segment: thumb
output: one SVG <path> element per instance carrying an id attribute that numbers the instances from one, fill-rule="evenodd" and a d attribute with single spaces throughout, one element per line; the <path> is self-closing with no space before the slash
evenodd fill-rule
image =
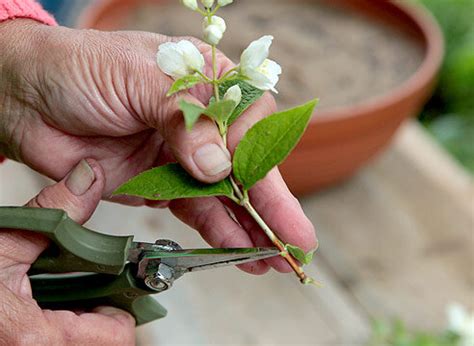
<path id="1" fill-rule="evenodd" d="M 89 159 L 85 160 L 81 160 L 69 173 L 63 180 L 53 185 L 46 187 L 35 197 L 25 205 L 29 207 L 61 209 L 67 212 L 69 217 L 78 223 L 82 224 L 89 219 L 99 203 L 105 183 L 104 174 L 102 168 L 95 160 Z"/>
<path id="2" fill-rule="evenodd" d="M 132 73 L 127 73 L 125 80 L 127 84 L 126 92 L 130 94 L 128 98 L 140 119 L 148 126 L 155 129 L 160 133 L 174 157 L 194 178 L 206 183 L 212 183 L 222 180 L 231 173 L 231 156 L 224 143 L 214 122 L 205 116 L 201 116 L 193 127 L 192 132 L 186 129 L 183 114 L 179 107 L 180 100 L 195 104 L 204 108 L 203 102 L 207 102 L 212 94 L 212 87 L 201 85 L 195 87 L 189 92 L 184 91 L 170 97 L 166 95 L 174 80 L 159 69 L 156 63 L 155 56 L 157 48 L 160 44 L 171 39 L 153 35 L 144 37 L 147 44 L 146 54 L 150 59 L 146 65 L 133 69 Z M 209 62 L 211 58 L 211 53 L 209 46 L 192 39 L 205 58 Z"/>
<path id="3" fill-rule="evenodd" d="M 46 187 L 35 197 L 25 205 L 29 207 L 40 208 L 55 208 L 65 210 L 72 219 L 77 222 L 82 224 L 90 217 L 100 201 L 105 180 L 102 169 L 96 161 L 88 159 L 80 161 L 63 180 L 53 185 Z M 31 232 L 12 230 L 0 230 L 0 269 L 17 264 L 32 264 L 40 254 L 48 245 L 47 239 L 41 235 Z"/>
<path id="4" fill-rule="evenodd" d="M 190 94 L 183 92 L 176 96 L 166 97 L 160 103 L 160 112 L 151 118 L 148 125 L 158 130 L 164 139 L 168 147 L 177 161 L 193 176 L 200 181 L 207 183 L 211 183 L 219 181 L 225 178 L 231 172 L 231 156 L 223 142 L 218 130 L 213 121 L 206 117 L 201 116 L 193 127 L 192 131 L 187 130 L 185 126 L 184 116 L 178 105 L 180 100 L 184 100 L 189 103 L 195 104 L 203 108 L 206 108 L 199 100 Z M 160 76 L 164 79 L 169 80 L 166 86 L 171 85 L 172 81 L 168 76 Z M 166 87 L 162 90 L 167 91 Z M 150 95 L 156 95 L 151 92 Z"/>

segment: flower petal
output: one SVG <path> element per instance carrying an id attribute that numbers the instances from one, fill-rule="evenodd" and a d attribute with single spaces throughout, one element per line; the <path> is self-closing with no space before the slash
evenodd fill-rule
<path id="1" fill-rule="evenodd" d="M 271 81 L 274 87 L 278 82 L 279 80 L 279 76 L 282 72 L 282 69 L 280 65 L 274 61 L 269 59 L 266 59 L 262 65 L 259 68 Z"/>
<path id="2" fill-rule="evenodd" d="M 215 16 L 212 16 L 210 22 L 207 17 L 204 17 L 202 22 L 203 30 L 204 30 L 210 25 L 215 25 L 219 27 L 223 34 L 225 32 L 227 28 L 226 23 L 224 19 L 218 16 L 214 15 Z"/>
<path id="3" fill-rule="evenodd" d="M 279 64 L 274 61 L 269 59 L 265 59 L 265 60 L 258 68 L 254 69 L 248 69 L 245 76 L 249 79 L 248 82 L 255 87 L 261 90 L 270 90 L 278 94 L 278 92 L 275 87 L 279 80 L 279 75 L 281 74 L 282 70 Z"/>
<path id="4" fill-rule="evenodd" d="M 182 3 L 188 8 L 195 11 L 196 9 L 197 11 L 198 7 L 197 0 L 182 0 Z"/>
<path id="5" fill-rule="evenodd" d="M 254 70 L 249 70 L 247 75 L 245 76 L 248 78 L 247 82 L 253 86 L 261 90 L 270 90 L 274 89 L 274 86 L 272 82 L 267 76 L 256 69 L 252 69 Z"/>
<path id="6" fill-rule="evenodd" d="M 219 6 L 224 7 L 222 6 L 226 6 L 232 3 L 234 1 L 232 0 L 218 0 L 218 2 Z"/>
<path id="7" fill-rule="evenodd" d="M 223 99 L 226 100 L 231 100 L 235 102 L 236 106 L 239 105 L 242 99 L 242 92 L 239 86 L 240 85 L 234 85 L 228 89 L 224 95 Z"/>
<path id="8" fill-rule="evenodd" d="M 260 66 L 265 60 L 269 54 L 269 50 L 274 36 L 266 35 L 255 41 L 251 42 L 249 46 L 245 49 L 241 56 L 240 66 L 244 73 L 248 69 L 254 69 Z"/>
<path id="9" fill-rule="evenodd" d="M 223 31 L 216 25 L 209 25 L 205 28 L 204 33 L 204 41 L 209 44 L 214 46 L 218 44 L 222 38 L 223 36 Z"/>
<path id="10" fill-rule="evenodd" d="M 177 43 L 172 42 L 168 42 L 160 45 L 157 54 L 157 62 L 161 70 L 165 73 L 169 75 L 174 78 L 180 78 L 186 75 L 187 73 L 186 63 L 185 63 L 182 52 L 179 48 Z"/>
<path id="11" fill-rule="evenodd" d="M 188 69 L 188 73 L 192 73 L 194 69 L 195 70 L 202 72 L 204 65 L 204 58 L 196 46 L 191 42 L 187 40 L 181 40 L 177 44 L 182 53 L 184 61 Z"/>

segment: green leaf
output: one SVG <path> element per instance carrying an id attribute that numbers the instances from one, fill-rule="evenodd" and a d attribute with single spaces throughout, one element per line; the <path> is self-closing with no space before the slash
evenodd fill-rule
<path id="1" fill-rule="evenodd" d="M 233 192 L 231 184 L 228 179 L 222 181 L 214 184 L 205 184 L 198 181 L 191 176 L 177 163 L 172 163 L 146 171 L 133 178 L 124 184 L 115 191 L 113 195 L 129 195 L 141 197 L 151 200 L 170 200 L 182 198 L 189 198 L 213 196 L 232 196 Z"/>
<path id="2" fill-rule="evenodd" d="M 179 100 L 179 107 L 180 109 L 183 113 L 185 121 L 186 128 L 189 132 L 193 127 L 199 118 L 201 114 L 205 114 L 205 109 L 201 107 L 183 100 Z"/>
<path id="3" fill-rule="evenodd" d="M 312 116 L 313 110 L 317 103 L 316 99 L 305 104 L 295 108 L 274 114 L 256 123 L 245 135 L 235 150 L 233 161 L 234 175 L 246 190 L 250 189 L 256 182 L 265 177 L 268 172 L 274 167 L 284 161 L 291 151 L 296 145 L 304 132 Z"/>
<path id="4" fill-rule="evenodd" d="M 219 101 L 215 101 L 211 103 L 205 111 L 205 114 L 219 122 L 223 123 L 227 121 L 232 114 L 236 106 L 235 102 L 231 100 L 223 100 Z"/>
<path id="5" fill-rule="evenodd" d="M 251 105 L 255 102 L 263 95 L 264 91 L 258 89 L 241 79 L 234 79 L 227 81 L 223 82 L 219 87 L 219 93 L 221 98 L 223 97 L 227 90 L 231 87 L 235 85 L 239 85 L 242 93 L 242 99 L 241 101 L 234 110 L 228 121 L 229 126 Z"/>
<path id="6" fill-rule="evenodd" d="M 168 97 L 180 91 L 186 90 L 190 88 L 203 81 L 201 76 L 200 76 L 196 74 L 194 75 L 189 75 L 181 78 L 175 81 L 172 85 L 168 91 L 167 95 Z"/>
<path id="7" fill-rule="evenodd" d="M 296 246 L 289 244 L 285 244 L 285 249 L 296 259 L 301 263 L 304 264 L 308 264 L 312 262 L 313 256 L 316 249 L 310 251 L 306 253 L 300 248 Z"/>

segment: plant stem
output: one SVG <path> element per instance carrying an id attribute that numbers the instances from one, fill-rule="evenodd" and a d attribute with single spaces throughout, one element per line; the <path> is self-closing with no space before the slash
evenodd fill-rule
<path id="1" fill-rule="evenodd" d="M 276 247 L 281 251 L 282 255 L 292 268 L 302 283 L 304 283 L 307 277 L 303 270 L 297 262 L 288 252 L 285 248 L 283 244 L 273 231 L 269 227 L 254 208 L 248 199 L 244 202 L 243 206 L 247 211 L 253 218 L 262 229 Z"/>
<path id="2" fill-rule="evenodd" d="M 218 85 L 219 87 L 219 82 L 217 78 L 217 70 L 216 51 L 216 46 L 214 45 L 212 45 L 212 61 L 213 75 L 214 95 L 214 96 L 217 102 L 218 101 L 220 100 Z"/>
<path id="3" fill-rule="evenodd" d="M 281 254 L 292 268 L 302 283 L 306 283 L 307 277 L 303 270 L 297 262 L 285 248 L 283 243 L 265 222 L 252 205 L 249 199 L 247 191 L 241 189 L 236 182 L 232 174 L 229 178 L 235 195 L 230 199 L 245 208 L 247 211 L 262 229 L 276 247 L 280 250 Z M 237 69 L 237 67 L 229 71 L 220 79 L 217 78 L 216 46 L 212 44 L 212 64 L 213 76 L 212 81 L 214 88 L 214 96 L 217 102 L 220 100 L 219 91 L 219 84 L 231 73 Z M 224 132 L 220 127 L 221 136 L 226 147 L 227 147 L 227 125 L 225 124 Z"/>
<path id="4" fill-rule="evenodd" d="M 217 5 L 214 10 L 210 13 L 210 17 L 211 16 L 215 15 L 218 10 L 219 10 L 221 6 L 219 5 Z"/>
<path id="5" fill-rule="evenodd" d="M 235 67 L 226 72 L 223 76 L 219 78 L 218 82 L 221 83 L 226 80 L 227 77 L 231 74 L 239 69 L 238 65 L 237 67 Z"/>
<path id="6" fill-rule="evenodd" d="M 203 73 L 200 71 L 196 70 L 196 74 L 197 73 L 203 78 L 206 83 L 213 83 L 213 80 L 208 77 Z"/>
<path id="7" fill-rule="evenodd" d="M 239 200 L 238 204 L 241 205 L 245 199 L 244 195 L 243 195 L 233 177 L 234 176 L 230 176 L 229 178 L 230 180 L 235 193 L 239 199 Z"/>
<path id="8" fill-rule="evenodd" d="M 216 50 L 216 46 L 212 44 L 212 70 L 213 76 L 212 81 L 214 93 L 214 95 L 216 102 L 220 101 L 219 88 L 219 84 L 220 82 L 217 77 L 217 67 Z M 225 147 L 227 147 L 227 126 L 228 125 L 219 123 L 218 125 Z"/>

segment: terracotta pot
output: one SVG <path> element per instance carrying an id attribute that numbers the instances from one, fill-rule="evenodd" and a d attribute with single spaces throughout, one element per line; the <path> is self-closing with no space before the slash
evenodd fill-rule
<path id="1" fill-rule="evenodd" d="M 407 32 L 423 46 L 424 56 L 423 61 L 415 73 L 399 86 L 380 96 L 355 105 L 318 111 L 298 146 L 282 166 L 281 170 L 291 190 L 299 196 L 341 181 L 351 176 L 365 163 L 387 146 L 397 129 L 404 119 L 417 115 L 432 92 L 443 57 L 443 40 L 441 32 L 437 24 L 430 14 L 422 8 L 411 5 L 407 2 L 382 0 L 331 0 L 327 3 L 334 6 L 343 6 L 349 11 L 356 11 L 375 21 L 381 21 L 399 30 Z M 103 0 L 92 5 L 83 14 L 79 22 L 79 27 L 105 30 L 116 30 L 124 27 L 130 11 L 144 1 L 136 0 Z"/>

